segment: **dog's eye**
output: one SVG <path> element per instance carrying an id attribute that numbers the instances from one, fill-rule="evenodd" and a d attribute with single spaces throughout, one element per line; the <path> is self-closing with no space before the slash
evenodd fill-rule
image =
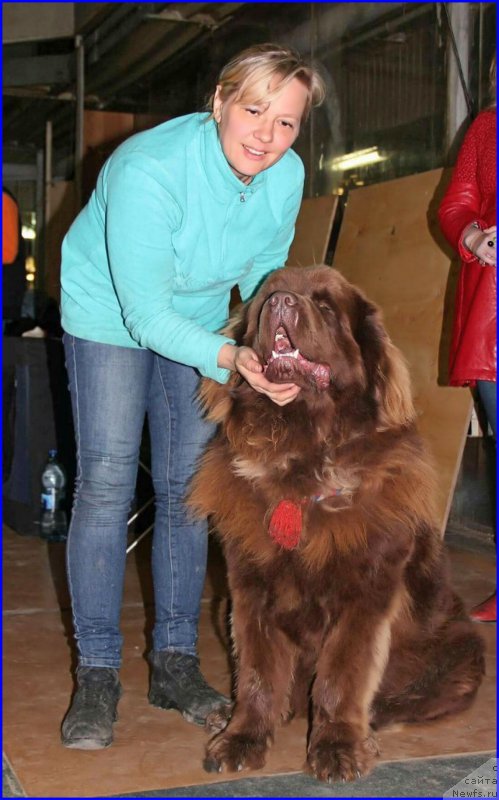
<path id="1" fill-rule="evenodd" d="M 329 312 L 333 312 L 332 311 L 331 307 L 324 302 L 319 302 L 318 304 L 319 308 L 323 311 Z"/>

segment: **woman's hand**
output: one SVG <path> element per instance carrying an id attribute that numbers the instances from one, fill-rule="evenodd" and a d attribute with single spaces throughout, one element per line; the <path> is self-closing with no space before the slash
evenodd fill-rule
<path id="1" fill-rule="evenodd" d="M 496 266 L 496 227 L 495 225 L 483 230 L 483 231 L 473 225 L 469 225 L 465 230 L 462 239 L 464 246 L 484 265 Z"/>
<path id="2" fill-rule="evenodd" d="M 218 360 L 219 366 L 235 370 L 242 376 L 255 391 L 266 395 L 279 406 L 283 406 L 293 401 L 300 391 L 300 387 L 293 383 L 279 384 L 268 382 L 263 373 L 263 368 L 254 350 L 246 346 L 238 347 L 226 343 L 220 350 Z"/>

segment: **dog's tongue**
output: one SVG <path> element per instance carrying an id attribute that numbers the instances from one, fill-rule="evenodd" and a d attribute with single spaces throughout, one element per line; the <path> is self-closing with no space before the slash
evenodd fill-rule
<path id="1" fill-rule="evenodd" d="M 303 367 L 305 372 L 309 372 L 314 378 L 317 388 L 323 390 L 328 388 L 331 378 L 331 372 L 328 366 L 320 363 L 309 362 Z"/>

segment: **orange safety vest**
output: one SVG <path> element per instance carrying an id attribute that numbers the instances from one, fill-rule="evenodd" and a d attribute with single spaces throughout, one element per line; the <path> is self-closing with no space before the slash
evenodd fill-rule
<path id="1" fill-rule="evenodd" d="M 2 214 L 2 232 L 3 230 L 2 241 L 3 264 L 10 264 L 14 262 L 18 254 L 19 248 L 19 211 L 16 201 L 9 195 L 3 191 Z"/>

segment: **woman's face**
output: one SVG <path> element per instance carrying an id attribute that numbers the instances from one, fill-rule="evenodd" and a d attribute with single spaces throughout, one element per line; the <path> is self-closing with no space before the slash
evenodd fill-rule
<path id="1" fill-rule="evenodd" d="M 214 100 L 213 115 L 218 124 L 219 137 L 224 154 L 232 170 L 243 182 L 248 183 L 252 177 L 273 165 L 281 158 L 297 138 L 308 95 L 306 87 L 295 77 L 275 98 L 263 104 L 236 102 L 231 97 L 223 103 L 220 97 L 220 87 L 218 85 Z"/>

